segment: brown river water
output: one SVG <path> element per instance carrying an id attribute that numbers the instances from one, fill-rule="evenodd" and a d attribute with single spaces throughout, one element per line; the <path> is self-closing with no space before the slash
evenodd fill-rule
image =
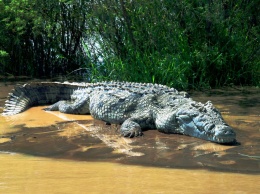
<path id="1" fill-rule="evenodd" d="M 210 90 L 202 92 L 190 92 L 192 99 L 205 103 L 209 99 L 220 110 L 227 123 L 233 127 L 237 134 L 238 145 L 222 145 L 187 136 L 172 134 L 164 134 L 154 130 L 144 131 L 144 137 L 128 139 L 120 136 L 116 125 L 106 126 L 103 122 L 95 120 L 90 115 L 72 115 L 55 112 L 44 112 L 41 107 L 34 107 L 20 114 L 6 117 L 0 116 L 0 193 L 63 193 L 178 193 L 260 193 L 260 89 L 251 87 L 239 88 L 235 87 Z M 2 112 L 6 97 L 16 83 L 0 83 L 0 112 Z"/>

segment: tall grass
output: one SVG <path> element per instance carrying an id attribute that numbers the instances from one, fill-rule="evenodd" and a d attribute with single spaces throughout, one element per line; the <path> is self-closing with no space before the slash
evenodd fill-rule
<path id="1" fill-rule="evenodd" d="M 0 74 L 29 74 L 33 76 L 54 76 L 60 73 L 76 72 L 75 69 L 87 69 L 87 80 L 93 81 L 108 80 L 115 80 L 159 83 L 182 89 L 220 86 L 233 84 L 238 85 L 253 85 L 260 86 L 260 42 L 259 37 L 260 29 L 259 25 L 260 17 L 259 0 L 255 1 L 238 0 L 234 1 L 206 1 L 196 0 L 192 1 L 162 0 L 120 0 L 116 1 L 110 0 L 80 1 L 82 0 L 62 1 L 41 0 L 23 1 L 16 0 L 6 1 L 0 1 L 0 52 Z"/>
<path id="2" fill-rule="evenodd" d="M 189 87 L 197 88 L 204 87 L 220 86 L 232 84 L 246 84 L 259 85 L 259 73 L 260 69 L 259 58 L 259 22 L 255 19 L 259 19 L 257 12 L 258 9 L 255 2 L 244 1 L 240 0 L 236 1 L 166 1 L 145 1 L 120 1 L 120 3 L 115 3 L 109 2 L 105 5 L 93 8 L 95 22 L 95 32 L 99 32 L 96 41 L 101 45 L 101 49 L 103 60 L 103 68 L 107 71 L 97 71 L 102 74 L 99 78 L 146 82 L 156 82 L 179 88 L 185 89 Z"/>

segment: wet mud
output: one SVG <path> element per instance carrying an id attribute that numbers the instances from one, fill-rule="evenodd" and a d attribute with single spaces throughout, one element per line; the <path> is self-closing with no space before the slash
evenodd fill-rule
<path id="1" fill-rule="evenodd" d="M 57 112 L 48 112 L 42 111 L 43 107 L 34 107 L 20 114 L 7 117 L 0 116 L 0 156 L 13 154 L 14 153 L 49 159 L 66 159 L 67 161 L 84 162 L 111 162 L 115 165 L 119 164 L 127 166 L 139 166 L 166 169 L 183 170 L 184 175 L 187 172 L 195 172 L 192 170 L 210 170 L 207 172 L 234 173 L 238 176 L 245 175 L 251 180 L 252 176 L 259 180 L 260 164 L 260 90 L 252 87 L 242 88 L 226 88 L 211 90 L 202 92 L 192 91 L 190 93 L 193 99 L 204 103 L 209 100 L 220 110 L 225 120 L 236 131 L 238 144 L 234 145 L 222 145 L 187 136 L 174 134 L 165 134 L 161 133 L 156 130 L 150 130 L 144 131 L 144 136 L 130 139 L 121 137 L 118 130 L 120 126 L 114 125 L 106 125 L 102 122 L 94 119 L 88 115 L 74 115 L 64 114 Z M 1 112 L 8 93 L 15 85 L 0 83 L 0 112 Z M 253 191 L 256 191 L 258 186 L 254 184 Z"/>

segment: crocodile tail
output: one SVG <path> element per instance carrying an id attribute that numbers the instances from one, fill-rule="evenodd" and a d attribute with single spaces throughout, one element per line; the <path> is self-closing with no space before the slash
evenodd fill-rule
<path id="1" fill-rule="evenodd" d="M 15 89 L 9 94 L 8 99 L 5 103 L 5 106 L 2 114 L 5 115 L 14 115 L 20 113 L 33 106 L 41 105 L 45 105 L 52 104 L 60 100 L 69 100 L 71 95 L 72 94 L 74 90 L 78 88 L 78 87 L 79 86 L 62 83 L 50 82 L 44 82 L 40 83 L 34 83 L 26 84 L 15 87 Z"/>

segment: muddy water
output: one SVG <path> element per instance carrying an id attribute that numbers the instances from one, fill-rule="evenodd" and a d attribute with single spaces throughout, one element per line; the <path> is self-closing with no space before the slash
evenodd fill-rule
<path id="1" fill-rule="evenodd" d="M 133 139 L 122 138 L 118 134 L 118 125 L 107 126 L 101 122 L 93 119 L 89 116 L 85 116 L 62 114 L 58 112 L 44 112 L 41 107 L 34 107 L 21 114 L 9 117 L 0 117 L 0 193 L 142 193 L 259 193 L 260 171 L 260 99 L 260 90 L 253 88 L 225 88 L 220 90 L 212 90 L 204 92 L 191 92 L 192 97 L 196 100 L 205 102 L 209 99 L 220 109 L 225 119 L 236 131 L 239 145 L 227 146 L 212 143 L 188 136 L 162 134 L 155 130 L 144 131 L 144 137 Z M 0 112 L 8 93 L 12 90 L 13 84 L 0 84 Z"/>

